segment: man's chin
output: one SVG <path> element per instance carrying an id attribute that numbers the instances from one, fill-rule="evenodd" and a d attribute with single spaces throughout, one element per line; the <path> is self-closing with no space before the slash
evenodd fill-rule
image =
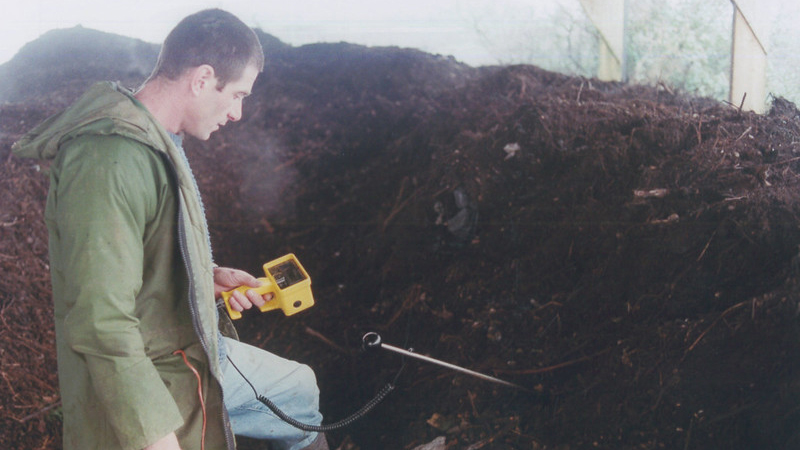
<path id="1" fill-rule="evenodd" d="M 216 130 L 208 132 L 201 134 L 195 133 L 191 133 L 187 132 L 186 134 L 197 140 L 206 141 L 209 139 L 211 134 Z"/>

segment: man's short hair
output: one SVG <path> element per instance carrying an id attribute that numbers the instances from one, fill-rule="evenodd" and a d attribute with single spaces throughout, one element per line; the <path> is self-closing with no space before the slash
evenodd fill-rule
<path id="1" fill-rule="evenodd" d="M 221 90 L 228 82 L 237 80 L 248 65 L 254 65 L 259 71 L 263 70 L 264 60 L 263 50 L 255 32 L 234 15 L 219 9 L 209 9 L 195 13 L 181 20 L 169 34 L 163 44 L 156 64 L 150 79 L 163 76 L 171 80 L 179 78 L 186 70 L 206 64 L 213 67 L 218 81 L 217 88 Z"/>

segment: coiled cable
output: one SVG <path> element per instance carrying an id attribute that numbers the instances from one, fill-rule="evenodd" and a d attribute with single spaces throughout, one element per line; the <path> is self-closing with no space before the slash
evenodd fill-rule
<path id="1" fill-rule="evenodd" d="M 281 410 L 270 400 L 259 393 L 251 382 L 239 369 L 228 356 L 228 360 L 232 366 L 242 377 L 252 389 L 257 399 L 266 406 L 277 416 L 285 422 L 303 431 L 318 432 L 327 432 L 348 426 L 365 416 L 381 402 L 395 387 L 393 383 L 387 383 L 378 393 L 375 397 L 368 402 L 360 409 L 349 417 L 334 423 L 325 425 L 313 425 L 302 423 L 291 417 Z M 403 368 L 403 366 L 394 378 L 395 383 Z"/>

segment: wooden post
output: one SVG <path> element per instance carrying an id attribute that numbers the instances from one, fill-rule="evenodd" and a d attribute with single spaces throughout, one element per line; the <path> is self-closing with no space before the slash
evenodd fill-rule
<path id="1" fill-rule="evenodd" d="M 766 48 L 762 43 L 752 25 L 740 8 L 740 2 L 736 0 L 731 0 L 734 9 L 730 87 L 729 101 L 736 106 L 742 105 L 742 109 L 759 113 L 764 113 L 766 106 L 766 78 L 767 56 Z"/>
<path id="2" fill-rule="evenodd" d="M 622 81 L 626 80 L 625 69 L 625 0 L 580 0 L 581 5 L 601 36 L 599 47 L 599 64 L 597 76 L 600 80 L 611 81 Z"/>

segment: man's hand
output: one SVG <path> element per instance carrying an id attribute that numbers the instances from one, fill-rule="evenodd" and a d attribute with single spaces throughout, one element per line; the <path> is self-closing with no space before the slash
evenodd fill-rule
<path id="1" fill-rule="evenodd" d="M 220 297 L 221 293 L 225 291 L 229 291 L 244 285 L 256 288 L 263 284 L 258 279 L 246 272 L 238 269 L 216 267 L 214 270 L 214 283 L 215 297 Z M 241 312 L 254 306 L 259 307 L 263 306 L 266 302 L 272 299 L 272 294 L 269 293 L 262 296 L 251 290 L 247 290 L 245 295 L 238 291 L 234 291 L 229 300 L 231 308 L 236 311 Z"/>
<path id="2" fill-rule="evenodd" d="M 174 432 L 173 432 L 156 442 L 144 448 L 143 450 L 181 450 L 181 448 Z"/>

